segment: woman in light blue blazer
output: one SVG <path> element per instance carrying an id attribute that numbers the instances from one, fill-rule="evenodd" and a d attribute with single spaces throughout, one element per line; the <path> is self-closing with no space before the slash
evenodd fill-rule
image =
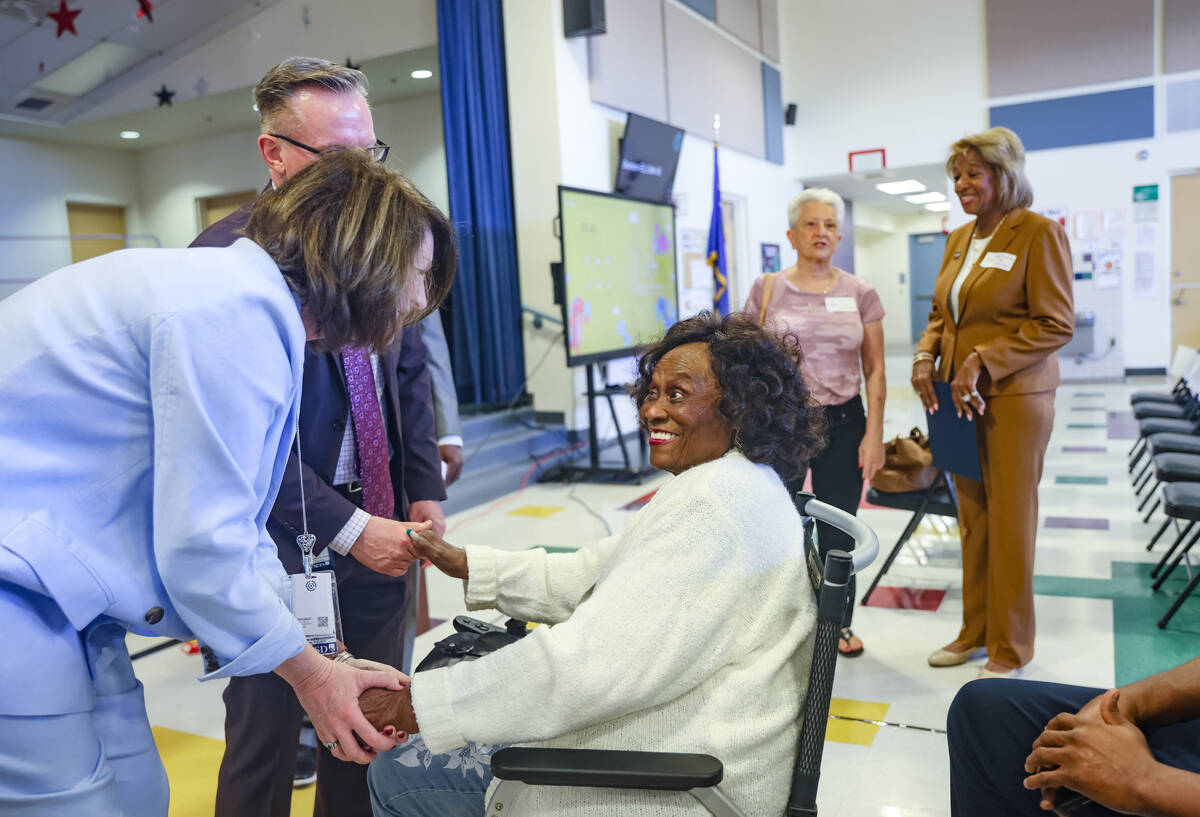
<path id="1" fill-rule="evenodd" d="M 243 238 L 229 248 L 123 250 L 56 271 L 0 303 L 0 630 L 8 640 L 0 670 L 0 815 L 166 815 L 167 784 L 124 641 L 126 631 L 201 641 L 207 679 L 275 671 L 294 686 L 322 741 L 342 759 L 364 762 L 395 743 L 363 719 L 356 698 L 366 687 L 398 688 L 404 677 L 365 662 L 325 660 L 312 648 L 283 599 L 286 577 L 264 528 L 297 427 L 305 338 L 336 348 L 348 343 L 384 348 L 402 327 L 435 309 L 448 291 L 455 264 L 449 222 L 410 184 L 356 150 L 327 154 L 280 189 L 259 197 Z"/>

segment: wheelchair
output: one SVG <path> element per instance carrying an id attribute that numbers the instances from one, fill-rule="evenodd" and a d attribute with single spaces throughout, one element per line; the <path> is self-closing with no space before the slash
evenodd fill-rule
<path id="1" fill-rule="evenodd" d="M 814 592 L 818 608 L 815 642 L 787 811 L 787 817 L 817 817 L 816 798 L 841 626 L 847 602 L 846 586 L 851 575 L 862 571 L 875 560 L 880 546 L 873 530 L 854 516 L 817 500 L 810 493 L 797 493 L 793 500 L 806 525 L 805 547 L 810 588 L 802 592 Z M 486 817 L 509 817 L 527 786 L 574 786 L 688 792 L 715 817 L 746 817 L 719 788 L 723 773 L 722 761 L 709 755 L 634 751 L 513 747 L 497 751 L 491 759 L 492 772 L 499 782 L 488 803 Z M 856 541 L 853 555 L 834 549 L 821 564 L 812 540 L 814 520 L 823 521 L 849 534 Z"/>

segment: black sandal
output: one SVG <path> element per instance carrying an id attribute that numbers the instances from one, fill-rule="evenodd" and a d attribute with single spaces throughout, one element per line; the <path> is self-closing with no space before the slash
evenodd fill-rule
<path id="1" fill-rule="evenodd" d="M 843 627 L 840 632 L 838 649 L 839 655 L 849 658 L 857 657 L 862 655 L 864 651 L 864 647 L 859 647 L 856 649 L 850 649 L 850 641 L 855 635 L 849 627 Z M 844 645 L 847 649 L 842 649 Z"/>

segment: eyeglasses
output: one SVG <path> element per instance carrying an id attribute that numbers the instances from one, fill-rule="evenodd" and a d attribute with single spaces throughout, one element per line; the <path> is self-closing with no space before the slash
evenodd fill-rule
<path id="1" fill-rule="evenodd" d="M 368 152 L 372 159 L 381 163 L 385 162 L 390 150 L 390 146 L 378 140 L 375 144 L 362 149 Z M 323 150 L 312 147 L 299 141 L 283 135 L 275 133 L 269 133 L 270 136 L 285 141 L 294 146 L 314 154 L 319 155 L 333 149 L 339 149 L 341 146 L 333 148 L 328 148 Z"/>

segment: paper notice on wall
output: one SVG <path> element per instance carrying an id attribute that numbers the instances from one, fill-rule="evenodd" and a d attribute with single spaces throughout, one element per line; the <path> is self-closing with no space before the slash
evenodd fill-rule
<path id="1" fill-rule="evenodd" d="M 1112 209 L 1103 211 L 1103 233 L 1105 238 L 1110 239 L 1118 239 L 1123 238 L 1125 231 L 1125 211 L 1121 209 Z"/>
<path id="2" fill-rule="evenodd" d="M 1155 293 L 1155 262 L 1156 258 L 1154 250 L 1140 250 L 1134 253 L 1134 287 L 1135 295 L 1140 298 L 1152 298 Z"/>
<path id="3" fill-rule="evenodd" d="M 1140 222 L 1135 224 L 1134 236 L 1136 245 L 1140 247 L 1154 248 L 1157 243 L 1157 238 L 1158 226 L 1157 222 Z"/>
<path id="4" fill-rule="evenodd" d="M 1122 251 L 1119 245 L 1114 245 L 1103 251 L 1096 253 L 1093 278 L 1093 284 L 1097 290 L 1117 288 L 1120 282 Z"/>
<path id="5" fill-rule="evenodd" d="M 1040 211 L 1045 217 L 1058 222 L 1064 228 L 1068 227 L 1069 215 L 1069 210 L 1065 207 L 1048 207 Z"/>
<path id="6" fill-rule="evenodd" d="M 708 242 L 708 231 L 695 229 L 680 229 L 681 251 L 685 253 L 692 253 L 705 254 Z"/>
<path id="7" fill-rule="evenodd" d="M 1133 186 L 1133 202 L 1132 213 L 1134 222 L 1158 221 L 1158 208 L 1159 188 L 1157 184 Z"/>
<path id="8" fill-rule="evenodd" d="M 713 310 L 713 293 L 711 289 L 690 288 L 682 290 L 680 297 L 680 305 L 679 314 L 681 319 L 693 316 L 705 309 Z"/>
<path id="9" fill-rule="evenodd" d="M 1074 232 L 1074 239 L 1078 241 L 1095 241 L 1101 238 L 1102 232 L 1102 217 L 1098 211 L 1080 211 L 1075 213 L 1073 218 Z"/>

